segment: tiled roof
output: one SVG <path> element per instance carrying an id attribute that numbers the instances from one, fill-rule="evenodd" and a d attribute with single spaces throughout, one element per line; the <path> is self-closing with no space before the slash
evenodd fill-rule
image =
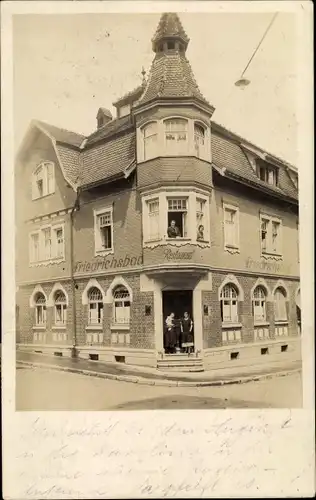
<path id="1" fill-rule="evenodd" d="M 58 144 L 57 143 L 56 147 L 61 163 L 67 178 L 73 186 L 77 186 L 79 181 L 78 177 L 79 173 L 80 165 L 80 157 L 81 153 L 80 150 L 75 150 L 74 148 L 70 148 L 64 145 Z"/>
<path id="2" fill-rule="evenodd" d="M 134 101 L 138 99 L 141 95 L 143 92 L 144 88 L 144 84 L 142 84 L 140 85 L 131 91 L 127 93 L 122 97 L 113 103 L 113 106 L 117 106 L 125 101 Z"/>
<path id="3" fill-rule="evenodd" d="M 124 172 L 125 168 L 129 166 L 135 157 L 135 130 L 130 133 L 127 133 L 97 146 L 87 149 L 82 152 L 82 164 L 80 174 L 80 185 L 82 186 L 101 181 Z"/>
<path id="4" fill-rule="evenodd" d="M 54 137 L 57 142 L 61 142 L 63 143 L 72 145 L 79 148 L 81 144 L 85 137 L 84 135 L 80 134 L 61 128 L 54 126 L 38 120 L 35 121 L 41 127 L 45 129 L 50 135 Z"/>
<path id="5" fill-rule="evenodd" d="M 176 36 L 181 37 L 181 39 L 187 43 L 189 42 L 189 38 L 185 32 L 178 16 L 176 13 L 164 13 L 162 15 L 155 34 L 153 38 L 152 37 L 152 42 L 156 42 L 165 37 L 171 37 Z"/>
<path id="6" fill-rule="evenodd" d="M 228 176 L 230 175 L 237 178 L 242 179 L 251 184 L 261 188 L 266 191 L 270 191 L 276 194 L 298 199 L 298 193 L 292 185 L 284 166 L 279 168 L 279 186 L 271 186 L 260 180 L 254 171 L 240 145 L 230 139 L 224 137 L 213 132 L 212 135 L 212 161 L 215 166 L 226 170 Z"/>
<path id="7" fill-rule="evenodd" d="M 147 103 L 156 98 L 190 98 L 194 97 L 203 102 L 209 107 L 211 106 L 200 91 L 196 82 L 189 62 L 183 53 L 176 51 L 165 53 L 158 53 L 155 57 L 150 70 L 148 80 L 143 94 L 136 105 Z"/>
<path id="8" fill-rule="evenodd" d="M 87 138 L 85 145 L 86 148 L 100 141 L 120 132 L 127 131 L 132 126 L 131 117 L 128 115 L 121 118 L 115 119 L 109 122 L 94 132 L 89 136 Z"/>

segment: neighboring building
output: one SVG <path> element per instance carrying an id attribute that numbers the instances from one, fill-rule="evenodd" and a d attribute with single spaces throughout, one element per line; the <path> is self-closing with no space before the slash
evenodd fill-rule
<path id="1" fill-rule="evenodd" d="M 294 167 L 211 121 L 214 109 L 201 94 L 185 54 L 189 40 L 176 14 L 163 14 L 152 42 L 155 55 L 147 80 L 116 103 L 117 117 L 113 118 L 108 110 L 100 108 L 97 114 L 97 130 L 87 137 L 36 121 L 32 123 L 18 154 L 16 172 L 17 270 L 17 339 L 20 349 L 162 367 L 179 364 L 184 369 L 199 369 L 236 364 L 259 363 L 268 359 L 298 359 L 300 355 L 300 314 L 298 224 L 298 173 Z M 194 322 L 194 356 L 173 356 L 164 354 L 165 319 L 173 311 L 178 318 L 185 311 L 190 312 Z"/>

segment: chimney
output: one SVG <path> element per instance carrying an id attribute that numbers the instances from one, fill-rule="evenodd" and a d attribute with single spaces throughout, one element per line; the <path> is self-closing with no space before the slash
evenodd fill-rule
<path id="1" fill-rule="evenodd" d="M 108 123 L 112 120 L 112 116 L 111 111 L 105 108 L 101 107 L 102 108 L 99 108 L 96 118 L 97 118 L 97 127 L 98 129 L 102 127 Z"/>

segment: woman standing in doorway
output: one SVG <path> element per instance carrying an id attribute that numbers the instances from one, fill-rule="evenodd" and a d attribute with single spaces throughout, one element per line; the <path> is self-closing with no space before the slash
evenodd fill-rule
<path id="1" fill-rule="evenodd" d="M 190 317 L 188 312 L 185 312 L 183 317 L 181 321 L 182 344 L 182 346 L 186 351 L 189 355 L 191 351 L 192 353 L 193 347 L 193 322 L 191 318 Z"/>
<path id="2" fill-rule="evenodd" d="M 175 351 L 176 341 L 175 320 L 175 315 L 173 312 L 166 318 L 165 323 L 165 328 L 166 326 L 165 335 L 165 352 L 168 353 L 174 353 Z"/>

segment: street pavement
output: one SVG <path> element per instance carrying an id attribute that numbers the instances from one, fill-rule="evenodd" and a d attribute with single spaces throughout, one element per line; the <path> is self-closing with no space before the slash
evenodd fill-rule
<path id="1" fill-rule="evenodd" d="M 287 375 L 240 384 L 206 387 L 184 387 L 152 386 L 113 380 L 109 380 L 62 371 L 57 371 L 46 368 L 18 365 L 16 373 L 16 410 L 51 411 L 55 410 L 66 411 L 134 410 L 175 409 L 274 408 L 302 408 L 302 387 L 301 374 L 297 371 Z"/>

